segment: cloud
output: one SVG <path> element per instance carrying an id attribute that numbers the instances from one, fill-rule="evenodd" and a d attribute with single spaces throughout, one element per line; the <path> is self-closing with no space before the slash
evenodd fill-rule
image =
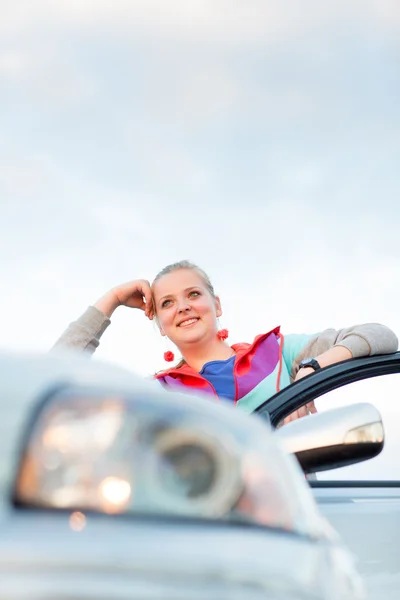
<path id="1" fill-rule="evenodd" d="M 400 153 L 399 80 L 399 7 L 394 2 L 282 2 L 207 0 L 201 2 L 75 1 L 0 2 L 2 46 L 0 53 L 0 172 L 2 276 L 0 280 L 0 311 L 8 317 L 3 328 L 3 345 L 48 348 L 66 324 L 111 286 L 131 278 L 152 278 L 163 265 L 186 257 L 208 270 L 222 296 L 227 326 L 235 339 L 245 339 L 280 322 L 286 330 L 308 330 L 372 318 L 397 322 L 398 209 L 396 201 L 400 188 L 397 159 Z M 149 373 L 163 351 L 157 336 L 136 313 L 120 310 L 98 354 Z"/>
<path id="2" fill-rule="evenodd" d="M 50 0 L 38 0 L 33 4 L 27 0 L 14 2 L 2 1 L 7 9 L 2 20 L 2 27 L 5 32 L 28 31 L 34 27 L 43 28 L 50 24 L 58 28 L 73 27 L 94 31 L 98 31 L 102 27 L 135 34 L 159 39 L 168 38 L 174 41 L 181 39 L 186 42 L 211 41 L 218 44 L 241 43 L 251 45 L 257 42 L 286 41 L 288 37 L 299 33 L 307 35 L 313 32 L 316 25 L 324 29 L 331 29 L 332 23 L 362 25 L 369 22 L 385 28 L 389 31 L 397 27 L 400 22 L 398 3 L 394 0 L 368 1 L 354 0 L 350 3 L 343 0 L 321 3 L 316 0 L 309 0 L 303 3 L 254 0 L 245 3 L 235 0 L 196 0 L 189 3 L 182 0 L 172 0 L 167 3 L 157 0 L 116 0 L 111 3 L 107 0 L 66 0 L 55 3 Z"/>

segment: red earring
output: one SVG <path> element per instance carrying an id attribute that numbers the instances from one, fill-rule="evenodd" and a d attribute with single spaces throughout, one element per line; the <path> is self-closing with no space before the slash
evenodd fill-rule
<path id="1" fill-rule="evenodd" d="M 173 362 L 175 357 L 173 352 L 171 351 L 168 351 L 164 352 L 164 360 L 167 362 Z"/>
<path id="2" fill-rule="evenodd" d="M 227 329 L 222 329 L 218 331 L 217 334 L 218 339 L 222 340 L 226 340 L 228 337 L 229 333 Z"/>

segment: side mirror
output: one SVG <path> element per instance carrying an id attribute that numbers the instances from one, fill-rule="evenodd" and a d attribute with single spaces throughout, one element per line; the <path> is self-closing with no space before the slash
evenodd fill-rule
<path id="1" fill-rule="evenodd" d="M 309 473 L 328 470 L 367 460 L 374 457 L 380 453 L 384 445 L 384 431 L 380 413 L 372 404 L 360 403 L 304 417 L 280 427 L 275 433 L 287 452 L 295 455 L 305 473 Z"/>

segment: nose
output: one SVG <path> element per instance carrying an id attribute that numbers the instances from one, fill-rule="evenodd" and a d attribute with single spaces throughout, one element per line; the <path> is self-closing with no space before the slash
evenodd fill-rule
<path id="1" fill-rule="evenodd" d="M 191 307 L 187 300 L 188 299 L 182 299 L 178 301 L 177 306 L 178 313 L 181 313 L 189 311 Z"/>

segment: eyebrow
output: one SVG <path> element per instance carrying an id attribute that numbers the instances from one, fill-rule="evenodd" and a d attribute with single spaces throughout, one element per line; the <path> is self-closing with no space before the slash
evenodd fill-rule
<path id="1" fill-rule="evenodd" d="M 193 286 L 186 288 L 184 291 L 185 293 L 191 291 L 191 290 L 200 288 L 201 290 L 201 286 Z M 167 298 L 169 298 L 174 295 L 173 294 L 169 294 L 160 298 L 159 301 L 160 302 Z"/>

